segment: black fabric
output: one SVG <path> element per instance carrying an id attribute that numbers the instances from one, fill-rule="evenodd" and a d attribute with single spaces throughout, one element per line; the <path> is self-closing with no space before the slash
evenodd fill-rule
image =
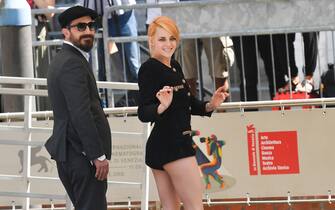
<path id="1" fill-rule="evenodd" d="M 54 116 L 53 132 L 50 138 L 46 141 L 45 147 L 53 159 L 56 160 L 59 176 L 74 205 L 76 210 L 106 210 L 106 197 L 107 181 L 99 181 L 94 177 L 95 173 L 95 168 L 90 161 L 94 160 L 103 155 L 105 155 L 107 159 L 111 159 L 111 131 L 103 110 L 101 106 L 95 79 L 89 64 L 82 54 L 71 45 L 64 44 L 61 51 L 55 56 L 49 67 L 47 80 L 48 88 L 48 92 L 52 107 Z"/>
<path id="2" fill-rule="evenodd" d="M 313 76 L 317 64 L 318 46 L 318 32 L 304 32 L 302 34 L 304 45 L 304 65 L 303 72 L 305 76 Z M 294 77 L 298 75 L 298 67 L 296 66 L 295 55 L 294 43 L 295 41 L 295 33 L 289 33 L 288 36 L 288 42 L 289 58 L 290 60 L 289 65 L 291 69 L 291 73 L 292 77 Z M 281 58 L 283 63 L 284 62 L 286 57 L 279 57 L 280 60 Z M 286 48 L 285 50 L 284 48 L 285 52 L 286 54 Z"/>
<path id="3" fill-rule="evenodd" d="M 85 7 L 79 6 L 75 6 L 66 10 L 58 16 L 58 20 L 61 27 L 64 28 L 68 26 L 72 21 L 78 18 L 86 16 L 90 16 L 94 21 L 97 18 L 98 14 L 93 10 Z"/>
<path id="4" fill-rule="evenodd" d="M 56 55 L 49 68 L 47 81 L 48 85 L 48 92 L 52 107 L 54 116 L 54 121 L 53 134 L 48 140 L 45 145 L 52 158 L 58 161 L 67 161 L 66 152 L 67 142 L 69 142 L 77 152 L 85 152 L 89 159 L 93 160 L 103 155 L 110 159 L 111 155 L 111 131 L 100 102 L 95 79 L 89 64 L 82 54 L 76 49 L 68 44 L 64 44 L 62 50 Z"/>
<path id="5" fill-rule="evenodd" d="M 321 76 L 321 80 L 323 87 L 323 96 L 326 97 L 335 97 L 335 75 L 334 64 L 328 64 L 328 70 Z"/>
<path id="6" fill-rule="evenodd" d="M 163 166 L 167 163 L 186 157 L 195 155 L 194 150 L 192 147 L 192 138 L 189 136 L 183 136 L 182 131 L 191 130 L 191 114 L 205 116 L 210 116 L 211 112 L 207 113 L 205 107 L 206 102 L 201 102 L 190 94 L 189 87 L 184 78 L 181 67 L 176 61 L 171 60 L 171 68 L 151 57 L 150 59 L 143 63 L 139 71 L 138 83 L 139 85 L 139 99 L 138 116 L 141 121 L 146 122 L 152 122 L 156 124 L 152 130 L 146 146 L 146 164 L 150 167 L 156 169 L 163 170 Z M 172 102 L 168 109 L 160 115 L 156 112 L 159 105 L 159 101 L 156 97 L 156 93 L 165 86 L 170 86 L 174 87 L 173 98 Z"/>
<path id="7" fill-rule="evenodd" d="M 68 145 L 67 150 L 68 157 L 68 161 L 64 162 L 57 162 L 57 168 L 59 176 L 76 210 L 90 210 L 94 209 L 101 210 L 106 210 L 107 208 L 106 194 L 107 188 L 107 180 L 100 181 L 95 178 L 95 168 L 86 157 L 82 153 L 78 153 L 73 149 L 71 145 Z"/>
<path id="8" fill-rule="evenodd" d="M 286 56 L 282 53 L 286 52 L 285 42 L 285 35 L 277 34 L 271 37 L 268 35 L 255 35 L 236 37 L 232 37 L 237 64 L 240 71 L 240 93 L 241 101 L 258 101 L 258 78 L 259 72 L 258 51 L 264 63 L 265 72 L 269 81 L 270 97 L 273 98 L 277 90 L 286 84 L 285 77 L 287 70 L 287 64 L 283 63 L 282 59 L 286 62 Z"/>

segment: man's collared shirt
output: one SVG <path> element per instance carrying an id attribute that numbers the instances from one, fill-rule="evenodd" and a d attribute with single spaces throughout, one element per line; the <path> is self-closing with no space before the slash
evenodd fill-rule
<path id="1" fill-rule="evenodd" d="M 76 46 L 72 43 L 68 41 L 64 40 L 64 43 L 72 46 L 82 53 L 82 54 L 89 63 L 89 61 L 90 55 L 88 55 L 90 54 L 82 50 Z"/>

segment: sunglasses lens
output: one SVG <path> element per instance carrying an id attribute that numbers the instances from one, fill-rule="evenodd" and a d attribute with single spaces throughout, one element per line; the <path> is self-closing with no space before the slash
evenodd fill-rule
<path id="1" fill-rule="evenodd" d="M 91 22 L 87 24 L 90 30 L 93 31 L 97 29 L 97 26 L 96 22 Z"/>
<path id="2" fill-rule="evenodd" d="M 78 31 L 82 31 L 81 32 L 86 30 L 86 28 L 87 24 L 85 23 L 78 23 L 77 26 Z"/>

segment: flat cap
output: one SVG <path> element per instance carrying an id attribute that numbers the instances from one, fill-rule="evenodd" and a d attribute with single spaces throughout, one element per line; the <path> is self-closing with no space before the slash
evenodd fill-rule
<path id="1" fill-rule="evenodd" d="M 93 20 L 97 18 L 98 14 L 93 10 L 85 7 L 79 6 L 74 6 L 70 8 L 69 8 L 63 12 L 58 16 L 58 20 L 61 27 L 64 28 L 70 24 L 71 22 L 72 21 L 78 18 L 86 16 L 90 16 Z"/>

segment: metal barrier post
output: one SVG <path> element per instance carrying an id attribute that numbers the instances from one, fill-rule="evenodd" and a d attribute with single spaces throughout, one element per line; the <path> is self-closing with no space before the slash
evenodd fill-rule
<path id="1" fill-rule="evenodd" d="M 30 96 L 25 96 L 24 109 L 24 126 L 26 133 L 26 138 L 28 143 L 26 147 L 24 149 L 23 161 L 24 161 L 23 167 L 23 171 L 25 188 L 26 193 L 30 193 L 30 183 L 31 185 L 29 178 L 31 174 L 31 145 L 29 145 L 29 142 L 31 142 L 32 133 L 31 131 L 32 125 L 32 121 L 33 101 L 33 96 L 28 95 Z M 23 209 L 29 210 L 30 204 L 30 199 L 31 198 L 27 197 L 23 205 Z M 34 85 L 26 85 L 28 86 L 32 89 L 33 89 Z"/>
<path id="2" fill-rule="evenodd" d="M 106 13 L 106 8 L 105 8 L 103 17 L 102 22 L 103 31 L 102 36 L 103 41 L 104 45 L 104 50 L 105 62 L 106 80 L 110 79 L 110 74 L 107 72 L 110 72 L 110 63 L 109 56 L 110 56 L 108 48 L 108 43 L 109 43 L 108 39 L 107 39 L 109 35 L 108 34 L 108 15 L 105 15 L 109 13 Z"/>
<path id="3" fill-rule="evenodd" d="M 148 210 L 149 206 L 149 167 L 144 164 L 144 175 L 141 187 L 142 193 L 141 206 L 141 210 Z M 144 144 L 150 133 L 151 129 L 150 124 L 148 123 L 144 125 L 143 134 L 143 136 Z M 143 161 L 145 158 L 145 152 L 143 152 Z"/>

